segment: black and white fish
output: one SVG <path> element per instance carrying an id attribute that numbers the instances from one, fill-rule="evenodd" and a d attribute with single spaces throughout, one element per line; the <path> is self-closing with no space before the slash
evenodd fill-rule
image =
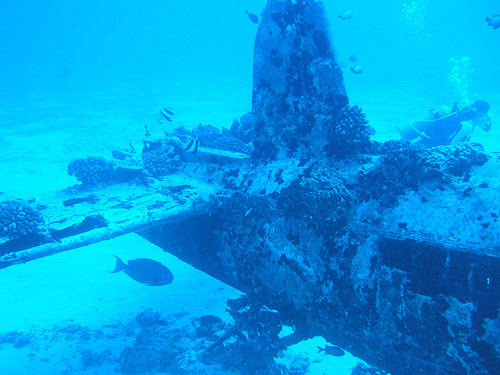
<path id="1" fill-rule="evenodd" d="M 173 116 L 174 114 L 171 110 L 166 107 L 165 107 L 161 109 L 160 113 L 161 117 L 170 122 L 172 122 L 172 120 L 170 116 Z"/>
<path id="2" fill-rule="evenodd" d="M 353 17 L 353 13 L 352 10 L 347 10 L 342 13 L 343 14 L 338 15 L 338 19 L 339 18 L 342 20 L 348 20 L 352 18 Z"/>
<path id="3" fill-rule="evenodd" d="M 326 354 L 324 355 L 330 355 L 338 357 L 343 356 L 345 353 L 342 349 L 336 346 L 330 345 L 325 345 L 324 349 L 318 346 L 318 353 L 323 352 Z"/>
<path id="4" fill-rule="evenodd" d="M 247 10 L 245 12 L 248 16 L 248 17 L 252 23 L 257 24 L 259 23 L 259 19 L 258 16 L 252 13 L 248 13 L 250 12 Z"/>
<path id="5" fill-rule="evenodd" d="M 499 28 L 500 28 L 500 14 L 496 15 L 495 15 L 490 18 L 491 17 L 486 17 L 485 22 L 487 22 L 489 27 L 490 25 L 495 30 Z"/>
<path id="6" fill-rule="evenodd" d="M 152 259 L 140 258 L 128 261 L 128 264 L 123 262 L 119 257 L 115 256 L 116 260 L 116 264 L 115 269 L 110 273 L 116 273 L 122 271 L 134 280 L 140 283 L 150 286 L 163 286 L 172 283 L 174 277 L 171 271 L 161 263 Z"/>
<path id="7" fill-rule="evenodd" d="M 186 152 L 195 153 L 198 151 L 199 147 L 199 141 L 197 138 L 189 137 L 189 140 L 187 144 L 185 145 L 184 150 Z"/>

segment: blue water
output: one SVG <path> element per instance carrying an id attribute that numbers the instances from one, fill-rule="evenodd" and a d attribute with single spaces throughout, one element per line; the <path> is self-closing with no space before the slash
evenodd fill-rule
<path id="1" fill-rule="evenodd" d="M 126 146 L 128 142 L 140 139 L 147 123 L 154 129 L 158 106 L 168 105 L 176 111 L 175 126 L 193 127 L 200 123 L 229 127 L 233 120 L 251 110 L 253 42 L 258 28 L 245 15 L 245 9 L 259 15 L 265 5 L 265 0 L 192 0 L 107 1 L 97 0 L 1 0 L 0 5 L 0 150 L 0 191 L 12 197 L 29 198 L 74 184 L 75 180 L 66 174 L 66 166 L 73 159 L 90 155 L 109 156 L 109 150 Z M 406 1 L 326 0 L 325 4 L 331 23 L 332 35 L 339 59 L 347 64 L 348 56 L 354 53 L 365 70 L 358 76 L 346 69 L 344 76 L 351 102 L 362 107 L 377 132 L 376 140 L 398 139 L 395 127 L 416 119 L 433 106 L 458 102 L 465 105 L 476 99 L 486 99 L 491 105 L 492 131 L 488 134 L 474 133 L 474 140 L 483 143 L 487 151 L 500 151 L 500 29 L 495 31 L 484 22 L 485 17 L 500 13 L 500 5 L 497 0 L 443 2 L 427 0 Z M 355 16 L 344 22 L 336 16 L 350 8 Z M 20 329 L 37 324 L 35 316 L 24 325 Z"/>
<path id="2" fill-rule="evenodd" d="M 256 27 L 246 19 L 245 8 L 258 15 L 265 4 L 265 0 L 243 1 L 196 1 L 152 0 L 145 3 L 130 1 L 50 1 L 4 0 L 0 8 L 1 79 L 12 82 L 14 89 L 19 83 L 46 82 L 56 86 L 63 83 L 160 82 L 195 82 L 203 87 L 206 83 L 236 82 L 249 83 L 252 69 L 252 48 Z M 454 2 L 452 6 L 441 2 L 392 0 L 383 2 L 357 1 L 325 1 L 332 24 L 332 30 L 339 55 L 355 53 L 365 67 L 364 80 L 397 86 L 402 79 L 407 85 L 423 79 L 423 84 L 446 84 L 450 58 L 469 57 L 475 73 L 469 79 L 476 90 L 498 87 L 499 78 L 495 68 L 500 62 L 498 50 L 498 33 L 485 25 L 484 17 L 498 13 L 498 4 L 493 0 L 474 3 L 462 0 Z M 342 21 L 335 17 L 347 9 L 352 9 L 355 15 L 351 20 Z"/>
<path id="3" fill-rule="evenodd" d="M 25 195 L 26 181 L 36 176 L 45 181 L 44 173 L 64 175 L 64 165 L 75 158 L 90 154 L 102 154 L 111 148 L 125 144 L 156 116 L 157 106 L 169 104 L 177 109 L 176 125 L 188 127 L 203 123 L 229 127 L 232 121 L 250 110 L 251 101 L 253 42 L 257 28 L 246 16 L 245 9 L 260 15 L 266 1 L 193 1 L 152 0 L 146 3 L 130 1 L 50 1 L 4 0 L 0 6 L 0 143 L 4 155 L 5 169 L 14 178 L 8 187 L 0 181 L 0 190 Z M 360 76 L 345 71 L 345 82 L 352 103 L 362 106 L 377 131 L 376 140 L 399 138 L 395 127 L 419 118 L 428 108 L 457 101 L 463 106 L 478 98 L 490 101 L 493 122 L 499 117 L 500 57 L 498 50 L 500 33 L 487 26 L 484 17 L 498 12 L 493 1 L 472 2 L 458 1 L 451 6 L 420 0 L 376 2 L 327 1 L 325 5 L 331 22 L 332 37 L 340 60 L 344 62 L 354 53 L 365 70 Z M 475 138 L 492 151 L 499 149 L 498 126 L 488 135 L 477 133 Z M 48 182 L 35 184 L 40 190 L 68 185 L 64 176 Z M 345 22 L 336 17 L 347 9 L 352 9 L 355 17 Z M 123 138 L 117 137 L 116 128 L 120 128 Z"/>
<path id="4" fill-rule="evenodd" d="M 31 174 L 42 175 L 45 170 L 53 171 L 82 154 L 99 154 L 125 143 L 156 115 L 157 106 L 169 104 L 179 110 L 175 125 L 190 127 L 202 123 L 229 127 L 232 121 L 250 110 L 251 100 L 253 43 L 257 28 L 246 16 L 245 9 L 260 15 L 266 1 L 193 1 L 152 0 L 145 3 L 130 1 L 50 1 L 4 0 L 0 6 L 0 145 L 4 153 L 5 169 L 15 176 L 11 187 L 0 184 L 0 191 L 25 193 L 24 161 L 37 160 L 39 167 L 30 163 Z M 360 75 L 345 71 L 345 82 L 352 103 L 360 105 L 377 131 L 376 140 L 399 138 L 395 127 L 419 118 L 428 108 L 457 101 L 464 106 L 477 98 L 490 101 L 493 122 L 499 117 L 500 57 L 498 50 L 500 33 L 487 26 L 484 17 L 497 13 L 494 0 L 477 3 L 458 1 L 449 7 L 436 2 L 419 0 L 376 2 L 327 1 L 325 5 L 331 22 L 332 37 L 340 60 L 346 63 L 349 55 L 354 54 L 365 71 Z M 476 138 L 490 150 L 497 150 L 498 126 L 488 136 L 477 131 Z M 336 17 L 347 9 L 352 9 L 355 17 L 345 22 Z M 116 127 L 127 137 L 117 138 Z"/>

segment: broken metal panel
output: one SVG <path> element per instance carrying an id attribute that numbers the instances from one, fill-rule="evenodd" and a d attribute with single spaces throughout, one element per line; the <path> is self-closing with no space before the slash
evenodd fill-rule
<path id="1" fill-rule="evenodd" d="M 192 215 L 197 215 L 211 194 L 217 191 L 216 185 L 188 176 L 191 168 L 196 172 L 204 169 L 204 167 L 189 165 L 185 169 L 185 175 L 171 175 L 149 184 L 139 183 L 135 184 L 127 183 L 83 189 L 79 188 L 59 191 L 37 199 L 36 203 L 47 222 L 50 235 L 39 246 L 32 246 L 29 241 L 14 241 L 13 245 L 6 238 L 0 246 L 0 268 L 25 262 L 59 252 L 76 248 L 129 233 L 139 231 L 168 222 L 183 220 Z M 63 205 L 69 200 L 76 200 L 82 197 L 82 202 L 71 205 Z M 84 198 L 90 195 L 94 198 L 91 204 Z"/>

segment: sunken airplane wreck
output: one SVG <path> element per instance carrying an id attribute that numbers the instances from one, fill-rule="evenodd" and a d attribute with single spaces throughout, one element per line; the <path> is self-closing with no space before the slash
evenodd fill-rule
<path id="1" fill-rule="evenodd" d="M 381 143 L 370 140 L 372 130 L 360 108 L 350 105 L 321 1 L 269 0 L 259 23 L 254 54 L 252 111 L 233 123 L 229 130 L 202 125 L 192 130 L 179 129 L 156 140 L 145 139 L 143 151 L 116 163 L 101 159 L 85 159 L 73 165 L 72 172 L 98 200 L 92 211 L 96 227 L 81 226 L 90 213 L 88 206 L 78 204 L 64 209 L 60 201 L 78 197 L 84 190 L 75 189 L 37 200 L 38 206 L 30 210 L 13 203 L 2 203 L 2 218 L 13 217 L 17 225 L 3 224 L 4 242 L 0 264 L 4 267 L 133 231 L 171 251 L 184 260 L 246 293 L 254 311 L 234 302 L 230 306 L 236 318 L 248 310 L 269 318 L 252 332 L 275 332 L 266 325 L 271 320 L 296 328 L 286 345 L 320 334 L 336 345 L 394 374 L 430 374 L 434 375 L 497 374 L 500 367 L 500 231 L 497 174 L 500 160 L 485 153 L 480 145 L 464 143 L 454 147 L 427 148 L 400 141 Z M 285 344 L 274 335 L 243 337 L 233 329 L 213 343 L 210 358 L 220 358 L 232 339 L 240 348 L 260 348 L 251 353 L 252 363 L 262 365 L 262 373 L 276 373 L 273 357 Z M 46 237 L 55 237 L 61 230 L 67 234 L 55 243 L 44 243 Z M 50 230 L 43 224 L 43 217 L 53 218 Z M 16 212 L 27 211 L 24 222 Z"/>

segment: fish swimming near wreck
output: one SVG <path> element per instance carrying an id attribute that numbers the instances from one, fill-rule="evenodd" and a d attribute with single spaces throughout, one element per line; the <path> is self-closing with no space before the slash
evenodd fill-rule
<path id="1" fill-rule="evenodd" d="M 166 107 L 164 107 L 160 110 L 160 114 L 161 118 L 162 118 L 169 122 L 172 122 L 172 120 L 170 116 L 173 116 L 174 114 L 171 110 Z"/>
<path id="2" fill-rule="evenodd" d="M 115 269 L 110 273 L 116 273 L 122 271 L 134 280 L 140 283 L 150 286 L 161 286 L 171 284 L 174 278 L 174 277 L 171 271 L 161 263 L 152 259 L 140 258 L 128 261 L 128 264 L 122 261 L 118 256 L 114 256 L 116 259 L 116 264 Z"/>
<path id="3" fill-rule="evenodd" d="M 318 353 L 323 352 L 326 354 L 324 355 L 330 355 L 338 357 L 343 356 L 345 353 L 342 349 L 336 346 L 330 345 L 325 345 L 324 349 L 318 346 Z"/>
<path id="4" fill-rule="evenodd" d="M 489 27 L 490 25 L 495 30 L 499 28 L 500 28 L 500 14 L 490 17 L 486 17 L 485 22 L 487 22 Z"/>
<path id="5" fill-rule="evenodd" d="M 198 152 L 200 143 L 198 139 L 197 138 L 189 137 L 188 138 L 188 142 L 185 144 L 184 151 L 190 153 L 196 153 Z"/>
<path id="6" fill-rule="evenodd" d="M 353 72 L 355 74 L 360 74 L 364 71 L 363 70 L 362 66 L 358 65 L 357 65 L 353 67 L 351 67 L 351 72 Z"/>
<path id="7" fill-rule="evenodd" d="M 338 15 L 338 18 L 345 21 L 353 18 L 353 11 L 349 9 L 349 10 L 344 11 L 342 14 Z"/>
<path id="8" fill-rule="evenodd" d="M 251 13 L 247 10 L 245 12 L 248 16 L 248 17 L 252 23 L 257 24 L 259 23 L 259 19 L 258 18 L 255 14 Z"/>

